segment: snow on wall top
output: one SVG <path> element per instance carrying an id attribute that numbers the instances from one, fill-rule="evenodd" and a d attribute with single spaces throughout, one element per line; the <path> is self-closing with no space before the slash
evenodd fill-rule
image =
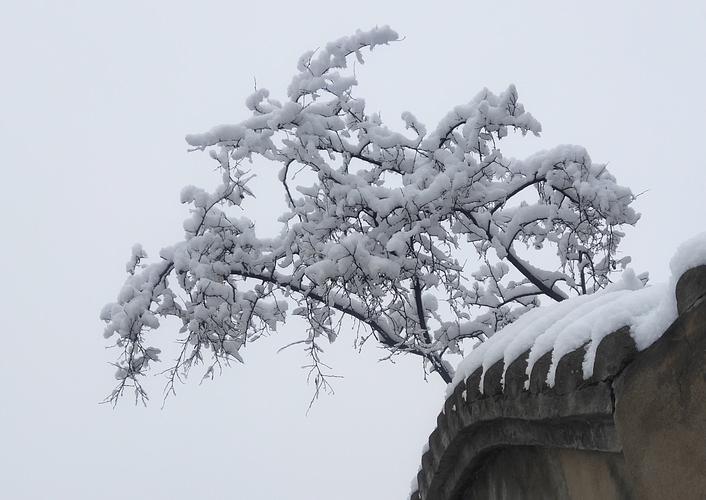
<path id="1" fill-rule="evenodd" d="M 506 369 L 525 351 L 530 350 L 527 366 L 527 385 L 534 365 L 539 358 L 548 352 L 552 351 L 552 360 L 546 381 L 550 388 L 554 386 L 558 363 L 566 354 L 586 345 L 586 350 L 583 362 L 583 377 L 588 378 L 592 375 L 596 351 L 602 339 L 609 334 L 627 325 L 638 350 L 644 350 L 660 337 L 677 316 L 675 292 L 676 282 L 682 274 L 691 268 L 706 264 L 706 231 L 683 243 L 670 261 L 671 276 L 668 283 L 644 286 L 631 269 L 626 270 L 618 281 L 597 293 L 577 297 L 531 310 L 474 349 L 459 364 L 452 382 L 447 388 L 447 397 L 451 395 L 456 385 L 479 368 L 483 369 L 479 387 L 482 392 L 484 375 L 491 366 L 502 359 L 504 363 L 502 381 L 504 386 Z"/>

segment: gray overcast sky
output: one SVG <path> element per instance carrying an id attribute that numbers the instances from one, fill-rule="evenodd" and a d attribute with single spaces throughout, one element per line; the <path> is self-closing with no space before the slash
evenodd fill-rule
<path id="1" fill-rule="evenodd" d="M 116 410 L 97 404 L 113 386 L 112 352 L 106 352 L 98 312 L 118 294 L 131 245 L 139 240 L 151 254 L 180 238 L 185 209 L 177 203 L 179 191 L 186 184 L 214 185 L 212 166 L 205 154 L 187 153 L 183 135 L 246 117 L 243 101 L 256 82 L 281 97 L 301 52 L 358 29 L 387 23 L 407 38 L 402 42 L 376 50 L 358 70 L 362 96 L 393 125 L 402 111 L 410 110 L 430 126 L 454 105 L 465 102 L 484 86 L 499 91 L 514 82 L 525 105 L 544 125 L 543 137 L 517 141 L 516 157 L 563 142 L 585 145 L 596 161 L 606 161 L 620 182 L 643 194 L 636 203 L 644 218 L 624 241 L 623 250 L 634 257 L 635 270 L 649 270 L 656 281 L 667 279 L 669 259 L 679 242 L 705 229 L 706 171 L 703 156 L 706 74 L 706 3 L 701 1 L 557 2 L 271 2 L 45 2 L 4 0 L 0 18 L 0 162 L 4 192 L 4 234 L 0 248 L 4 280 L 1 297 L 3 337 L 0 365 L 0 486 L 3 497 L 15 499 L 102 498 L 402 499 L 419 464 L 421 447 L 435 423 L 445 387 L 438 379 L 425 383 L 415 359 L 377 364 L 381 352 L 371 345 L 359 356 L 350 349 L 351 337 L 343 337 L 327 353 L 341 379 L 333 397 L 324 397 L 305 415 L 312 387 L 306 385 L 300 351 L 274 352 L 300 334 L 297 323 L 245 351 L 246 362 L 199 386 L 198 373 L 160 410 L 161 378 L 148 381 L 154 400 L 146 410 L 125 400 Z M 281 197 L 263 196 L 255 206 L 266 221 Z M 275 171 L 261 166 L 262 187 Z"/>

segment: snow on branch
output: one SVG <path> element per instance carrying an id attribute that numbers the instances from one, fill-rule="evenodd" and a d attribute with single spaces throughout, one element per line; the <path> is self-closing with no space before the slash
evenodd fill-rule
<path id="1" fill-rule="evenodd" d="M 580 146 L 563 145 L 522 160 L 504 156 L 499 145 L 510 132 L 539 134 L 542 126 L 520 103 L 514 85 L 498 95 L 484 89 L 467 104 L 454 107 L 431 132 L 408 111 L 401 116 L 407 131 L 393 131 L 355 95 L 356 77 L 345 72 L 354 56 L 362 63 L 362 52 L 399 39 L 388 26 L 354 34 L 302 55 L 284 101 L 273 100 L 266 89 L 258 89 L 245 103 L 251 115 L 240 123 L 218 126 L 205 133 L 188 135 L 186 141 L 194 150 L 208 150 L 221 173 L 221 184 L 213 193 L 191 186 L 182 191 L 182 202 L 190 205 L 192 214 L 184 223 L 185 239 L 161 250 L 158 260 L 149 263 L 142 247 L 136 245 L 127 266 L 129 275 L 116 301 L 104 307 L 105 337 L 115 338 L 122 354 L 116 363 L 118 386 L 108 399 L 114 401 L 130 386 L 146 398 L 138 379 L 158 361 L 158 350 L 150 345 L 151 332 L 159 327 L 159 318 L 174 317 L 181 323 L 181 354 L 167 372 L 170 386 L 197 361 L 242 360 L 241 350 L 250 342 L 274 330 L 291 315 L 304 317 L 309 329 L 301 341 L 312 358 L 311 368 L 317 390 L 326 387 L 326 370 L 319 357 L 323 342 L 334 342 L 348 318 L 363 327 L 358 340 L 375 339 L 392 355 L 405 353 L 419 356 L 429 372 L 436 372 L 448 383 L 454 375 L 448 357 L 489 337 L 544 299 L 560 302 L 571 295 L 589 294 L 608 285 L 610 273 L 630 258 L 615 258 L 623 224 L 634 225 L 640 216 L 629 206 L 635 197 Z M 253 195 L 243 163 L 258 157 L 281 166 L 278 179 L 288 208 L 279 218 L 281 230 L 275 238 L 259 238 L 253 221 L 234 212 L 245 197 Z M 546 246 L 557 256 L 553 269 L 542 269 L 527 259 Z M 293 169 L 308 169 L 317 179 L 311 186 L 293 186 Z"/>

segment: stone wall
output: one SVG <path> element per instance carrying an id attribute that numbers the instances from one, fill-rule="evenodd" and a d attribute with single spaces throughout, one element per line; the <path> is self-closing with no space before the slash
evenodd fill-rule
<path id="1" fill-rule="evenodd" d="M 531 447 L 504 447 L 486 454 L 481 465 L 468 482 L 468 486 L 459 497 L 463 499 L 536 499 L 579 498 L 583 500 L 618 500 L 631 496 L 630 485 L 626 484 L 624 459 L 620 453 L 616 453 L 555 448 Z"/>
<path id="2" fill-rule="evenodd" d="M 533 368 L 528 390 L 524 386 L 528 351 L 508 367 L 504 389 L 500 380 L 504 368 L 502 361 L 485 371 L 482 394 L 478 388 L 481 378 L 480 369 L 458 385 L 445 403 L 422 459 L 422 466 L 417 478 L 418 490 L 411 495 L 413 500 L 525 499 L 706 499 L 706 265 L 687 271 L 676 284 L 679 317 L 652 346 L 638 353 L 627 327 L 606 336 L 599 346 L 592 379 L 582 380 L 583 348 L 568 354 L 559 362 L 555 387 L 549 388 L 545 382 L 551 359 L 551 352 L 540 359 Z"/>

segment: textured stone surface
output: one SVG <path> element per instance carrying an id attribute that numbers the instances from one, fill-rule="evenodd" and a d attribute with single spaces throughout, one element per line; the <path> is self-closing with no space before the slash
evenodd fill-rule
<path id="1" fill-rule="evenodd" d="M 684 313 L 661 339 L 636 357 L 616 383 L 616 410 L 615 419 L 630 475 L 639 488 L 639 497 L 646 500 L 661 499 L 703 500 L 706 496 L 706 302 Z"/>
<path id="2" fill-rule="evenodd" d="M 487 452 L 505 447 L 511 442 L 514 446 L 544 446 L 562 448 L 568 447 L 585 450 L 599 449 L 613 452 L 616 437 L 612 423 L 608 418 L 590 418 L 568 420 L 559 426 L 557 422 L 505 418 L 492 420 L 474 425 L 470 432 L 460 435 L 449 454 L 449 461 L 444 457 L 442 466 L 426 485 L 423 498 L 438 499 L 458 499 L 464 486 L 468 484 L 470 474 L 483 464 L 483 458 Z"/>
<path id="3" fill-rule="evenodd" d="M 630 335 L 630 331 L 628 327 L 624 327 L 606 336 L 599 345 L 597 351 L 591 380 L 598 381 L 613 379 L 617 375 L 632 361 L 637 352 L 636 346 L 634 341 Z"/>
<path id="4" fill-rule="evenodd" d="M 527 378 L 526 374 L 527 362 L 530 352 L 528 349 L 514 361 L 510 365 L 506 370 L 504 392 L 507 397 L 513 397 L 518 395 L 524 391 L 525 382 Z"/>
<path id="5" fill-rule="evenodd" d="M 504 369 L 504 364 L 502 360 L 497 362 L 486 371 L 483 382 L 483 394 L 488 397 L 488 396 L 501 395 L 503 391 L 501 380 Z"/>
<path id="6" fill-rule="evenodd" d="M 467 393 L 466 398 L 467 401 L 471 401 L 477 399 L 480 395 L 480 390 L 479 386 L 482 373 L 482 369 L 479 368 L 470 375 L 466 380 L 466 389 Z"/>
<path id="7" fill-rule="evenodd" d="M 629 485 L 622 480 L 624 476 L 624 465 L 622 455 L 615 453 L 594 452 L 552 448 L 524 447 L 514 447 L 496 450 L 484 458 L 482 465 L 469 480 L 469 486 L 461 496 L 462 500 L 494 499 L 501 500 L 536 499 L 566 500 L 571 499 L 594 500 L 622 500 L 634 498 Z"/>
<path id="8" fill-rule="evenodd" d="M 531 374 L 529 378 L 529 392 L 535 394 L 539 393 L 547 388 L 546 381 L 550 366 L 551 366 L 552 352 L 547 352 L 536 361 L 532 368 Z"/>
<path id="9" fill-rule="evenodd" d="M 706 295 L 706 266 L 700 266 L 695 268 L 690 269 L 683 274 L 678 281 L 676 289 L 676 296 L 678 313 L 681 314 L 687 310 Z"/>
<path id="10" fill-rule="evenodd" d="M 585 353 L 585 348 L 582 347 L 565 355 L 558 363 L 555 376 L 555 383 L 553 389 L 557 394 L 565 394 L 573 392 L 583 381 L 583 374 L 582 363 Z"/>

